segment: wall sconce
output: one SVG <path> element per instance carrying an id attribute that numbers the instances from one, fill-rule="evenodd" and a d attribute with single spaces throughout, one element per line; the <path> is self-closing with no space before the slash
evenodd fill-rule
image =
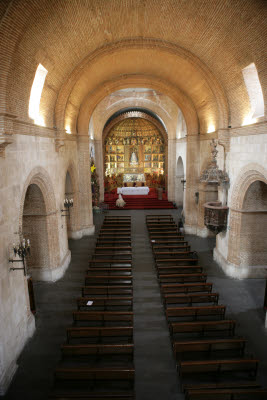
<path id="1" fill-rule="evenodd" d="M 65 208 L 61 209 L 61 216 L 68 216 L 70 219 L 70 208 L 73 207 L 73 199 L 71 199 L 65 198 L 64 201 L 64 207 Z"/>
<path id="2" fill-rule="evenodd" d="M 195 201 L 197 205 L 199 201 L 199 192 L 195 192 Z"/>
<path id="3" fill-rule="evenodd" d="M 30 252 L 30 241 L 29 239 L 25 240 L 25 238 L 23 238 L 22 242 L 21 242 L 17 245 L 16 246 L 14 242 L 13 245 L 13 251 L 16 258 L 17 254 L 20 258 L 21 259 L 9 259 L 9 262 L 13 263 L 16 262 L 21 262 L 23 263 L 23 267 L 15 268 L 13 267 L 9 269 L 13 271 L 16 270 L 24 270 L 24 276 L 28 275 L 27 274 L 25 258 L 28 253 L 29 256 Z"/>
<path id="4" fill-rule="evenodd" d="M 183 191 L 185 188 L 186 180 L 185 179 L 181 179 L 181 183 L 183 184 Z"/>

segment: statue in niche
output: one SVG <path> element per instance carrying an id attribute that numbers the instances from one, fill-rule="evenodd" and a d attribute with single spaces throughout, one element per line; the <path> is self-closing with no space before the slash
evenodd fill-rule
<path id="1" fill-rule="evenodd" d="M 137 166 L 138 164 L 138 157 L 136 153 L 137 153 L 137 149 L 135 148 L 134 147 L 130 157 L 130 165 L 133 166 Z"/>

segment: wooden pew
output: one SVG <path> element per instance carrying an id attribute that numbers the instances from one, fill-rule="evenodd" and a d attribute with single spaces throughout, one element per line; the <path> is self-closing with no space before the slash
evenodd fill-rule
<path id="1" fill-rule="evenodd" d="M 115 226 L 115 227 L 119 225 L 122 227 L 127 227 L 131 226 L 131 221 L 129 220 L 104 220 L 103 225 L 102 223 L 102 227 Z"/>
<path id="2" fill-rule="evenodd" d="M 92 276 L 86 275 L 85 278 L 85 286 L 94 285 L 94 286 L 99 285 L 121 285 L 132 285 L 132 276 L 107 276 L 109 275 L 101 276 Z"/>
<path id="3" fill-rule="evenodd" d="M 124 236 L 119 237 L 115 236 L 113 236 L 115 237 L 102 235 L 103 236 L 98 237 L 96 243 L 97 245 L 102 244 L 106 245 L 104 246 L 109 246 L 113 245 L 117 246 L 118 244 L 121 246 L 126 246 L 124 245 L 131 246 L 131 236 L 124 237 Z"/>
<path id="4" fill-rule="evenodd" d="M 222 319 L 224 320 L 212 321 L 201 321 L 179 322 L 171 322 L 169 325 L 170 333 L 173 337 L 177 337 L 177 335 L 186 335 L 186 337 L 194 337 L 199 336 L 204 337 L 209 335 L 222 337 L 224 335 L 229 336 L 234 336 L 235 332 L 236 320 L 228 320 Z"/>
<path id="5" fill-rule="evenodd" d="M 220 400 L 267 400 L 267 389 L 256 388 L 246 389 L 237 389 L 231 388 L 233 389 L 214 389 L 204 390 L 206 389 L 198 390 L 188 390 L 186 394 L 186 400 L 215 400 L 213 399 Z"/>
<path id="6" fill-rule="evenodd" d="M 188 257 L 174 258 L 167 258 L 157 259 L 156 262 L 156 267 L 164 266 L 165 265 L 169 266 L 190 265 L 195 265 L 198 263 L 198 259 L 193 256 L 189 255 Z"/>
<path id="7" fill-rule="evenodd" d="M 109 239 L 115 240 L 115 239 L 119 240 L 126 239 L 130 240 L 131 238 L 131 233 L 113 232 L 100 232 L 98 236 L 99 239 Z"/>
<path id="8" fill-rule="evenodd" d="M 105 233 L 110 234 L 108 233 L 115 234 L 115 233 L 130 234 L 131 232 L 131 228 L 123 227 L 119 227 L 119 226 L 115 228 L 114 227 L 110 227 L 106 228 L 106 227 L 100 229 L 100 233 Z"/>
<path id="9" fill-rule="evenodd" d="M 230 372 L 232 375 L 236 372 L 247 372 L 251 376 L 256 377 L 257 373 L 258 366 L 259 360 L 250 358 L 242 358 L 240 359 L 229 359 L 213 360 L 183 361 L 179 362 L 178 371 L 179 369 L 179 375 L 182 379 L 185 375 L 192 374 L 203 374 L 212 373 L 218 375 L 225 372 Z"/>
<path id="10" fill-rule="evenodd" d="M 248 380 L 249 381 L 221 382 L 211 383 L 189 384 L 183 384 L 182 386 L 182 390 L 185 394 L 188 390 L 199 390 L 220 389 L 258 389 L 261 387 L 259 383 L 254 381 Z"/>
<path id="11" fill-rule="evenodd" d="M 157 270 L 158 276 L 162 276 L 168 275 L 190 273 L 201 273 L 203 272 L 203 268 L 199 266 L 195 265 L 192 266 L 188 265 L 183 265 L 181 266 L 168 266 L 158 267 Z"/>
<path id="12" fill-rule="evenodd" d="M 115 252 L 119 251 L 124 253 L 127 254 L 131 254 L 132 252 L 132 247 L 130 246 L 121 245 L 109 246 L 96 244 L 95 251 L 96 253 L 107 252 L 105 251 L 109 252 L 110 251 Z"/>
<path id="13" fill-rule="evenodd" d="M 73 342 L 73 340 L 78 339 L 85 339 L 89 342 L 98 343 L 132 343 L 133 341 L 133 326 L 105 327 L 80 327 L 74 326 L 76 327 L 69 327 L 66 329 L 67 337 L 67 343 Z"/>
<path id="14" fill-rule="evenodd" d="M 78 393 L 64 392 L 63 390 L 62 392 L 58 392 L 50 395 L 49 398 L 51 400 L 69 400 L 67 399 L 76 400 L 81 400 L 79 399 L 88 400 L 133 400 L 135 399 L 135 395 L 133 391 L 126 391 L 128 392 L 121 391 L 117 392 L 111 391 L 106 392 L 104 391 L 98 391 L 100 392 L 95 391 L 91 392 L 87 391 L 83 393 L 79 391 Z"/>
<path id="15" fill-rule="evenodd" d="M 77 299 L 77 306 L 78 310 L 85 309 L 92 310 L 100 308 L 103 308 L 104 311 L 109 309 L 110 308 L 118 308 L 121 310 L 126 308 L 126 309 L 130 311 L 132 310 L 133 302 L 133 297 L 96 297 L 90 296 L 92 297 L 82 297 Z M 93 302 L 92 304 L 90 303 Z"/>
<path id="16" fill-rule="evenodd" d="M 122 267 L 118 268 L 114 268 L 110 267 L 111 268 L 107 268 L 89 267 L 91 268 L 87 269 L 87 275 L 93 276 L 98 275 L 96 276 L 105 275 L 109 275 L 114 276 L 118 275 L 125 276 L 130 276 L 132 273 L 132 268 L 126 268 Z"/>
<path id="17" fill-rule="evenodd" d="M 95 252 L 95 253 L 91 255 L 91 259 L 93 260 L 98 259 L 110 259 L 110 260 L 114 259 L 127 260 L 131 260 L 132 258 L 132 253 L 131 251 L 115 250 L 111 251 L 111 250 L 106 251 L 104 250 L 98 251 L 100 250 L 96 251 Z"/>
<path id="18" fill-rule="evenodd" d="M 198 283 L 178 284 L 162 284 L 161 287 L 161 292 L 163 295 L 167 294 L 184 293 L 205 292 L 211 292 L 213 284 L 211 283 L 203 283 Z"/>
<path id="19" fill-rule="evenodd" d="M 122 242 L 118 242 L 117 240 L 103 241 L 98 239 L 96 243 L 96 249 L 101 249 L 101 247 L 110 247 L 111 249 L 114 248 L 118 247 L 118 245 L 123 249 L 132 249 L 131 242 L 130 240 L 126 240 Z"/>
<path id="20" fill-rule="evenodd" d="M 172 260 L 174 258 L 184 258 L 192 256 L 193 253 L 192 252 L 187 250 L 182 249 L 179 251 L 175 250 L 171 251 L 153 251 L 154 258 L 158 261 L 159 261 L 162 259 L 168 259 Z"/>
<path id="21" fill-rule="evenodd" d="M 129 382 L 131 389 L 134 383 L 135 372 L 134 368 L 117 367 L 95 368 L 91 368 L 85 367 L 81 368 L 74 368 L 67 367 L 63 368 L 56 368 L 55 373 L 55 381 L 84 381 L 89 387 L 93 389 L 97 384 L 100 380 L 102 386 L 104 382 L 125 381 Z"/>
<path id="22" fill-rule="evenodd" d="M 169 322 L 176 322 L 181 321 L 181 318 L 191 318 L 191 320 L 196 320 L 199 318 L 206 317 L 204 318 L 212 317 L 218 319 L 224 319 L 226 308 L 226 306 L 222 305 L 216 305 L 212 306 L 203 306 L 181 307 L 170 307 L 165 310 L 166 317 Z"/>
<path id="23" fill-rule="evenodd" d="M 171 236 L 178 236 L 180 232 L 179 233 L 178 228 L 169 228 L 157 227 L 159 228 L 154 228 L 148 229 L 150 237 L 151 236 L 159 235 L 163 235 L 165 234 Z"/>
<path id="24" fill-rule="evenodd" d="M 178 241 L 178 244 L 170 244 L 168 245 L 164 244 L 160 245 L 156 244 L 156 246 L 153 242 L 151 243 L 153 252 L 155 253 L 159 251 L 166 251 L 170 252 L 175 251 L 190 251 L 190 245 L 186 244 L 180 244 Z M 186 241 L 185 243 L 187 243 Z"/>
<path id="25" fill-rule="evenodd" d="M 111 356 L 112 360 L 117 356 L 121 357 L 123 355 L 127 356 L 128 361 L 133 361 L 133 357 L 134 345 L 132 344 L 75 344 L 73 345 L 67 344 L 61 346 L 62 357 L 73 357 L 86 356 L 86 360 L 89 356 L 96 357 L 96 355 L 98 360 L 102 356 Z M 105 357 L 106 361 L 107 357 Z"/>
<path id="26" fill-rule="evenodd" d="M 195 293 L 191 294 L 168 294 L 163 297 L 165 307 L 171 304 L 186 304 L 191 306 L 192 304 L 197 303 L 209 303 L 218 304 L 219 294 L 217 293 Z"/>
<path id="27" fill-rule="evenodd" d="M 185 360 L 210 359 L 215 357 L 216 358 L 222 356 L 227 358 L 232 356 L 243 357 L 245 349 L 246 344 L 246 340 L 243 338 L 226 338 L 222 339 L 206 339 L 190 341 L 173 341 L 173 349 L 175 356 L 176 360 L 180 361 Z"/>
<path id="28" fill-rule="evenodd" d="M 148 215 L 147 213 L 146 217 L 146 221 L 149 221 L 155 219 L 156 221 L 163 220 L 173 220 L 173 216 L 170 214 L 164 214 L 166 215 L 162 214 L 163 215 L 156 214 L 152 214 Z"/>
<path id="29" fill-rule="evenodd" d="M 184 236 L 183 236 L 178 233 L 170 234 L 166 233 L 165 235 L 159 234 L 152 233 L 154 234 L 150 234 L 150 238 L 151 242 L 153 240 L 157 241 L 158 240 L 162 241 L 179 240 L 180 237 L 180 240 L 184 241 Z"/>
<path id="30" fill-rule="evenodd" d="M 133 324 L 133 312 L 127 311 L 74 311 L 73 314 L 73 318 L 74 324 L 86 322 L 88 327 L 91 323 L 98 324 L 93 326 L 105 326 L 108 322 L 108 326 L 123 326 L 127 325 L 128 326 Z"/>
<path id="31" fill-rule="evenodd" d="M 132 265 L 132 264 L 131 260 L 112 259 L 94 259 L 89 261 L 89 267 L 96 267 L 100 268 L 101 267 L 105 268 L 110 267 L 114 268 L 123 267 L 131 267 Z"/>
<path id="32" fill-rule="evenodd" d="M 89 296 L 87 295 L 94 296 L 105 296 L 109 297 L 118 296 L 132 296 L 133 292 L 132 284 L 127 286 L 128 285 L 122 286 L 124 285 L 110 286 L 111 285 L 96 286 L 90 285 L 92 286 L 83 286 L 82 289 L 82 296 Z"/>
<path id="33" fill-rule="evenodd" d="M 120 215 L 120 216 L 113 215 L 111 216 L 105 216 L 104 221 L 117 220 L 127 220 L 131 221 L 131 216 L 124 216 Z"/>
<path id="34" fill-rule="evenodd" d="M 206 282 L 207 276 L 207 274 L 201 273 L 196 273 L 192 274 L 179 274 L 165 275 L 161 275 L 159 278 L 159 283 L 161 284 L 176 283 L 180 283 L 199 282 Z"/>

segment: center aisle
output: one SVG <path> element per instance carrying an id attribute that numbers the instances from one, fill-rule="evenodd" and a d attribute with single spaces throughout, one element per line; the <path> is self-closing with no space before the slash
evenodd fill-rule
<path id="1" fill-rule="evenodd" d="M 175 363 L 171 347 L 168 328 L 160 295 L 159 287 L 156 276 L 153 258 L 148 235 L 145 223 L 145 215 L 150 212 L 135 212 L 132 216 L 132 237 L 133 259 L 133 268 L 134 310 L 134 331 L 135 353 L 135 380 L 136 400 L 175 400 L 184 399 L 184 395 L 180 392 Z M 171 210 L 166 210 L 169 215 Z M 131 216 L 131 211 L 126 214 Z M 151 214 L 156 214 L 152 210 Z"/>

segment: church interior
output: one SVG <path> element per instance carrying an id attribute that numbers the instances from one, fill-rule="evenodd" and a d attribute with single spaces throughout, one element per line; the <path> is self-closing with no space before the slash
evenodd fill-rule
<path id="1" fill-rule="evenodd" d="M 267 399 L 267 348 L 267 126 L 266 115 L 267 93 L 267 3 L 261 0 L 0 0 L 0 370 L 0 397 L 6 400 L 21 399 L 162 400 Z"/>

